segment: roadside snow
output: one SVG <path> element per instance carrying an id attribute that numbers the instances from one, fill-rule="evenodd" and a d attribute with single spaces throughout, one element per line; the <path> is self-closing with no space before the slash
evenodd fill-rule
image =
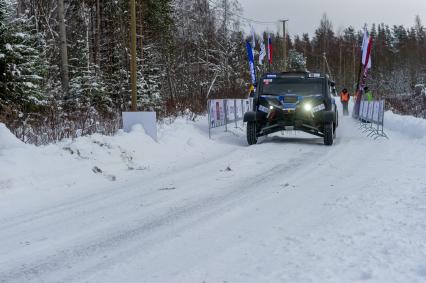
<path id="1" fill-rule="evenodd" d="M 321 139 L 301 134 L 274 135 L 261 139 L 258 145 L 247 148 L 243 129 L 230 127 L 230 133 L 215 128 L 212 141 L 208 139 L 205 118 L 195 123 L 181 119 L 160 128 L 158 144 L 151 140 L 139 126 L 129 134 L 120 132 L 114 137 L 94 135 L 43 147 L 22 145 L 4 126 L 0 128 L 0 281 L 11 282 L 39 281 L 48 282 L 342 282 L 426 282 L 426 189 L 425 160 L 426 138 L 411 134 L 424 130 L 422 121 L 386 113 L 386 121 L 390 140 L 373 140 L 362 135 L 352 118 L 342 116 L 334 147 L 323 146 Z"/>
<path id="2" fill-rule="evenodd" d="M 116 181 L 124 182 L 132 178 L 155 174 L 162 174 L 180 168 L 195 166 L 215 156 L 219 153 L 232 151 L 232 146 L 225 144 L 219 148 L 211 141 L 203 128 L 205 120 L 198 123 L 189 122 L 184 119 L 178 119 L 173 124 L 161 126 L 159 132 L 159 142 L 157 143 L 147 136 L 141 126 L 136 126 L 131 133 L 118 132 L 115 137 L 96 135 L 81 137 L 74 140 L 66 140 L 56 144 L 38 147 L 24 144 L 13 135 L 4 125 L 0 123 L 0 194 L 4 192 L 3 198 L 11 201 L 5 205 L 13 207 L 13 199 L 17 198 L 31 202 L 33 207 L 39 203 L 32 198 L 40 200 L 40 205 L 45 205 L 43 199 L 48 198 L 60 199 L 73 196 L 77 192 L 96 192 Z M 30 203 L 25 203 L 25 208 Z M 91 188 L 87 189 L 89 183 Z"/>
<path id="3" fill-rule="evenodd" d="M 398 132 L 408 137 L 421 139 L 426 138 L 426 119 L 423 119 L 410 116 L 403 116 L 395 114 L 391 111 L 385 112 L 385 128 L 394 131 Z"/>
<path id="4" fill-rule="evenodd" d="M 0 123 L 0 151 L 10 150 L 10 149 L 26 147 L 26 145 L 14 136 L 6 126 L 2 123 Z"/>

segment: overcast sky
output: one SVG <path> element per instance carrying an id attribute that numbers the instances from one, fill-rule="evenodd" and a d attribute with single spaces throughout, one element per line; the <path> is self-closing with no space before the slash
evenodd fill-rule
<path id="1" fill-rule="evenodd" d="M 288 27 L 289 31 L 292 35 L 308 32 L 312 36 L 314 31 L 318 26 L 323 13 L 326 12 L 328 16 L 332 21 L 335 32 L 339 32 L 344 28 L 351 25 L 358 29 L 362 28 L 365 23 L 370 24 L 383 22 L 390 25 L 398 24 L 402 24 L 406 26 L 413 26 L 415 15 L 419 14 L 424 25 L 426 22 L 426 0 L 334 0 L 238 0 L 243 8 L 243 16 L 260 21 L 274 21 L 280 19 L 289 19 Z M 281 25 L 275 24 L 254 24 L 256 31 L 259 32 L 268 29 L 275 32 Z M 246 26 L 245 31 L 250 30 Z"/>

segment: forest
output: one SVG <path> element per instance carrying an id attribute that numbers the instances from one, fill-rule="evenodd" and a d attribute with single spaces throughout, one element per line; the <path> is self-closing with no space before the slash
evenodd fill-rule
<path id="1" fill-rule="evenodd" d="M 5 124 L 23 141 L 39 145 L 93 133 L 113 134 L 121 127 L 121 112 L 130 110 L 130 63 L 129 0 L 0 0 L 0 122 Z M 250 19 L 244 18 L 242 8 L 237 0 L 137 0 L 137 93 L 138 111 L 156 111 L 160 119 L 172 119 L 179 116 L 195 117 L 205 113 L 207 99 L 229 97 L 238 98 L 247 97 L 250 83 L 245 41 L 251 39 L 251 35 L 244 32 L 244 26 L 250 23 Z M 369 23 L 368 29 L 373 39 L 373 65 L 367 83 L 378 98 L 385 98 L 391 102 L 388 107 L 397 112 L 426 118 L 426 98 L 413 95 L 416 85 L 426 83 L 426 31 L 419 16 L 413 15 L 413 25 L 409 27 L 384 23 Z M 288 53 L 287 67 L 291 67 L 292 59 L 302 57 L 306 63 L 306 69 L 313 72 L 326 72 L 335 80 L 339 89 L 345 87 L 354 92 L 358 77 L 361 53 L 362 27 L 348 27 L 336 33 L 331 19 L 324 14 L 313 34 L 287 35 L 285 39 Z M 268 71 L 282 71 L 284 67 L 284 38 L 280 32 L 272 33 L 273 59 L 272 65 L 257 66 L 258 75 Z M 258 42 L 262 37 L 267 42 L 267 32 L 255 35 Z M 255 52 L 259 53 L 258 43 Z"/>

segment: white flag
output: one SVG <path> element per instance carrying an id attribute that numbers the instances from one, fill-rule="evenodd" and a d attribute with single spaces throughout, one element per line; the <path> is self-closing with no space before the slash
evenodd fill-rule
<path id="1" fill-rule="evenodd" d="M 253 50 L 254 50 L 256 46 L 255 33 L 254 27 L 252 25 L 250 26 L 251 28 L 252 42 L 252 46 Z"/>
<path id="2" fill-rule="evenodd" d="M 371 48 L 372 40 L 368 33 L 367 26 L 365 26 L 364 29 L 364 33 L 362 47 L 362 64 L 367 68 L 365 69 L 370 69 L 372 64 L 371 57 Z"/>
<path id="3" fill-rule="evenodd" d="M 263 61 L 266 56 L 266 49 L 265 44 L 263 38 L 264 37 L 261 37 L 260 46 L 259 61 L 259 65 L 263 65 Z"/>

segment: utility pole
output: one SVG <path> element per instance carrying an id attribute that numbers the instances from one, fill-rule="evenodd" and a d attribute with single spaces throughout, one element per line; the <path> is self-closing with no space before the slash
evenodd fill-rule
<path id="1" fill-rule="evenodd" d="M 136 5 L 135 0 L 130 0 L 131 20 L 130 25 L 131 23 L 131 30 L 130 28 L 131 34 L 131 86 L 132 100 L 131 109 L 133 112 L 137 111 L 137 73 L 136 50 Z"/>
<path id="2" fill-rule="evenodd" d="M 284 71 L 287 71 L 287 39 L 286 22 L 288 22 L 288 20 L 281 20 L 281 21 L 283 24 L 283 57 L 284 67 Z"/>
<path id="3" fill-rule="evenodd" d="M 69 71 L 68 60 L 67 41 L 64 6 L 64 0 L 59 0 L 58 3 L 59 28 L 60 32 L 60 39 L 61 61 L 61 65 L 62 83 L 62 87 L 63 91 L 66 95 L 68 94 L 69 86 Z"/>
<path id="4" fill-rule="evenodd" d="M 322 72 L 324 74 L 326 74 L 326 52 L 323 52 L 323 57 Z"/>

